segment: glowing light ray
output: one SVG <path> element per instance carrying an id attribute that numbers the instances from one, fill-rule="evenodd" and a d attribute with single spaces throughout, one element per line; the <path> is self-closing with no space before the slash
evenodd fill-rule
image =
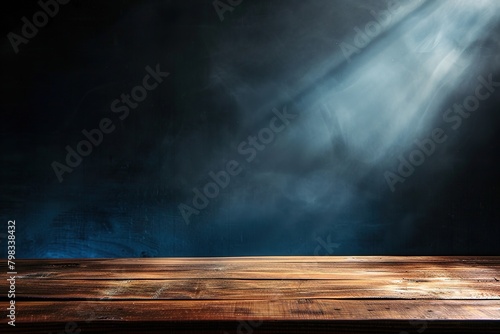
<path id="1" fill-rule="evenodd" d="M 439 110 L 432 109 L 439 106 L 460 82 L 476 58 L 477 54 L 465 52 L 484 32 L 491 22 L 498 17 L 499 2 L 484 0 L 479 2 L 467 1 L 440 1 L 428 17 L 421 17 L 422 13 L 416 14 L 387 38 L 391 39 L 364 51 L 363 62 L 354 63 L 345 80 L 352 83 L 344 89 L 337 82 L 332 89 L 332 93 L 325 96 L 314 96 L 318 100 L 326 101 L 331 110 L 335 110 L 336 117 L 344 133 L 348 146 L 364 161 L 374 163 L 382 159 L 388 150 L 397 146 L 403 147 L 419 136 Z M 332 138 L 324 138 L 322 143 L 309 143 L 318 149 L 318 145 L 328 145 Z M 324 122 L 318 121 L 318 127 L 324 127 Z"/>

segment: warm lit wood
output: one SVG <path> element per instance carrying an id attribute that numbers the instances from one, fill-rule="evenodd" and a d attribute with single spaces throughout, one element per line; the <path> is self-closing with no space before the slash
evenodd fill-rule
<path id="1" fill-rule="evenodd" d="M 24 260 L 16 262 L 18 274 L 16 280 L 16 328 L 6 327 L 13 333 L 32 333 L 63 332 L 67 322 L 75 322 L 82 332 L 128 333 L 154 331 L 195 332 L 236 333 L 242 321 L 254 321 L 250 327 L 253 333 L 270 332 L 306 333 L 312 331 L 355 333 L 417 333 L 425 326 L 425 333 L 500 333 L 500 257 L 255 257 L 251 258 L 186 258 L 74 260 Z M 1 281 L 0 288 L 7 292 L 6 280 Z M 0 270 L 7 272 L 4 262 Z M 0 299 L 8 301 L 4 293 Z"/>

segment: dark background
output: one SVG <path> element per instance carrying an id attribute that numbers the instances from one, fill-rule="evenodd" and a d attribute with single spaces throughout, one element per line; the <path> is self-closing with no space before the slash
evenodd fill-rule
<path id="1" fill-rule="evenodd" d="M 0 215 L 6 237 L 8 220 L 16 219 L 16 254 L 22 258 L 279 255 L 453 255 L 498 255 L 500 250 L 498 153 L 500 141 L 499 92 L 495 92 L 456 132 L 448 132 L 450 138 L 392 193 L 383 177 L 386 169 L 396 170 L 398 155 L 416 148 L 406 143 L 428 135 L 434 127 L 443 127 L 441 116 L 445 109 L 475 91 L 477 75 L 500 79 L 499 66 L 498 20 L 494 21 L 463 49 L 474 56 L 464 71 L 463 81 L 449 83 L 429 112 L 424 125 L 409 122 L 400 128 L 405 140 L 395 139 L 379 149 L 377 159 L 364 159 L 356 139 L 369 132 L 373 142 L 385 136 L 385 128 L 400 121 L 396 116 L 382 125 L 372 121 L 360 122 L 355 135 L 340 117 L 324 139 L 317 125 L 328 121 L 325 104 L 315 102 L 339 89 L 338 102 L 344 103 L 341 87 L 348 86 L 351 71 L 377 66 L 377 61 L 394 55 L 371 56 L 404 27 L 404 21 L 388 30 L 348 63 L 343 57 L 338 44 L 349 39 L 354 27 L 372 20 L 369 11 L 388 8 L 384 1 L 244 1 L 220 20 L 211 1 L 73 1 L 60 7 L 59 13 L 15 54 L 7 36 L 10 31 L 20 34 L 23 16 L 30 18 L 40 8 L 35 1 L 10 1 L 2 9 L 0 129 L 1 141 L 1 170 Z M 285 105 L 297 117 L 289 127 L 234 179 L 208 207 L 186 224 L 177 208 L 180 203 L 191 204 L 193 187 L 201 187 L 209 181 L 208 172 L 222 170 L 229 159 L 244 160 L 237 152 L 238 144 L 267 124 L 275 107 L 281 111 Z M 66 144 L 74 148 L 83 137 L 81 131 L 96 128 L 103 117 L 112 119 L 117 128 L 60 183 L 51 166 L 52 161 L 64 162 Z M 156 67 L 171 74 L 122 122 L 110 111 L 111 102 L 143 81 L 146 66 Z M 404 93 L 419 97 L 426 85 L 413 85 L 411 80 L 399 86 L 402 92 L 375 81 L 352 100 L 361 101 L 375 91 L 397 101 Z M 422 56 L 432 60 L 433 48 L 424 55 L 396 54 L 393 70 L 419 73 Z M 353 110 L 369 120 L 382 111 L 375 106 L 369 110 Z M 474 20 L 462 23 L 469 32 Z M 416 66 L 407 66 L 414 56 Z M 439 34 L 439 26 L 428 34 Z M 381 70 L 381 80 L 388 74 Z"/>

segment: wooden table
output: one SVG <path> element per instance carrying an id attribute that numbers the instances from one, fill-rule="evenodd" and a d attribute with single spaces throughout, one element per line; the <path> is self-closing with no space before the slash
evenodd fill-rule
<path id="1" fill-rule="evenodd" d="M 397 333 L 500 333 L 500 257 L 324 257 L 181 258 L 100 259 L 62 260 L 16 260 L 16 327 L 7 325 L 6 313 L 8 284 L 6 279 L 1 280 L 3 318 L 0 333 L 186 333 Z M 5 276 L 7 272 L 5 259 L 0 267 Z"/>

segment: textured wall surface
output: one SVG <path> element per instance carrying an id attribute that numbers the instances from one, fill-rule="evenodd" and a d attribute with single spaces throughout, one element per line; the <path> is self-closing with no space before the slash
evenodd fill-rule
<path id="1" fill-rule="evenodd" d="M 500 3 L 495 0 L 394 1 L 292 0 L 67 1 L 17 1 L 2 10 L 0 129 L 1 165 L 0 215 L 4 228 L 0 231 L 1 255 L 6 252 L 7 221 L 16 219 L 16 255 L 25 258 L 278 255 L 368 255 L 389 254 L 452 255 L 498 255 L 500 250 L 498 153 L 500 121 Z"/>

